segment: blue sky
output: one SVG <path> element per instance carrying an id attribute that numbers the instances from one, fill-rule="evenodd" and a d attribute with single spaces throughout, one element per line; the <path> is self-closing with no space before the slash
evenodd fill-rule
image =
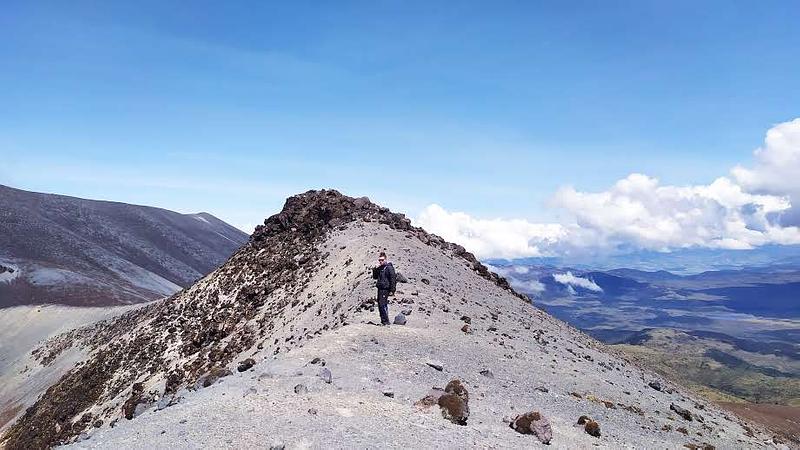
<path id="1" fill-rule="evenodd" d="M 245 229 L 278 210 L 287 195 L 313 188 L 334 187 L 352 195 L 364 195 L 414 216 L 432 203 L 479 218 L 505 217 L 545 222 L 561 220 L 561 212 L 548 206 L 555 192 L 568 185 L 580 192 L 600 192 L 632 173 L 643 173 L 669 185 L 708 184 L 738 164 L 749 164 L 769 128 L 800 116 L 800 3 L 793 1 L 636 1 L 470 2 L 202 2 L 138 1 L 4 2 L 0 30 L 0 183 L 20 188 L 159 206 L 184 212 L 207 211 Z"/>

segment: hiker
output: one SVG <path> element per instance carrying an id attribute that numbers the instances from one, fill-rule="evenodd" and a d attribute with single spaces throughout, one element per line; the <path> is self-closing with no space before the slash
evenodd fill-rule
<path id="1" fill-rule="evenodd" d="M 378 292 L 377 296 L 379 313 L 380 313 L 381 325 L 386 326 L 390 325 L 388 310 L 388 297 L 395 294 L 397 277 L 392 263 L 387 261 L 386 254 L 381 252 L 378 259 L 379 265 L 373 268 L 372 277 L 377 280 L 376 285 Z"/>

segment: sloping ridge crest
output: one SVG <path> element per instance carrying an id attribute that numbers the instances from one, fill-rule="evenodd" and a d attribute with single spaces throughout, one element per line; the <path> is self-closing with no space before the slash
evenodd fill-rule
<path id="1" fill-rule="evenodd" d="M 359 221 L 380 223 L 463 260 L 475 273 L 525 301 L 527 297 L 514 291 L 505 279 L 492 272 L 462 247 L 411 225 L 409 218 L 373 203 L 366 197 L 352 198 L 333 190 L 313 190 L 288 198 L 281 212 L 270 217 L 254 231 L 248 242 L 219 268 L 193 285 L 164 300 L 154 302 L 118 317 L 60 335 L 46 342 L 33 353 L 44 370 L 66 350 L 75 347 L 83 349 L 89 356 L 60 378 L 5 433 L 0 444 L 10 448 L 42 448 L 70 442 L 87 429 L 119 420 L 120 404 L 124 418 L 133 418 L 139 403 L 171 398 L 181 389 L 192 386 L 202 377 L 224 370 L 244 353 L 256 349 L 278 353 L 346 323 L 345 312 L 359 305 L 331 305 L 317 299 L 300 299 L 299 295 L 312 279 L 318 267 L 329 255 L 319 250 L 318 245 L 329 232 Z M 298 334 L 292 324 L 318 316 L 324 308 L 329 318 L 326 323 L 312 322 L 314 327 Z"/>

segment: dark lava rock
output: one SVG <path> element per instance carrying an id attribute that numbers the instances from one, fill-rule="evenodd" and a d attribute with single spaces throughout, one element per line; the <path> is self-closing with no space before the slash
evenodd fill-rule
<path id="1" fill-rule="evenodd" d="M 651 381 L 648 386 L 657 391 L 662 391 L 662 386 L 659 381 Z"/>
<path id="2" fill-rule="evenodd" d="M 144 387 L 142 383 L 135 383 L 131 389 L 131 394 L 127 401 L 123 404 L 122 409 L 123 416 L 127 419 L 130 420 L 134 418 L 137 407 L 140 403 L 144 401 L 142 397 Z"/>
<path id="3" fill-rule="evenodd" d="M 443 417 L 458 425 L 466 425 L 469 414 L 469 409 L 468 405 L 469 397 L 468 391 L 459 379 L 452 379 L 445 388 L 445 393 L 439 397 L 437 402 L 440 407 Z"/>
<path id="4" fill-rule="evenodd" d="M 471 324 L 471 318 L 468 316 L 464 315 L 459 319 L 467 324 Z"/>
<path id="5" fill-rule="evenodd" d="M 459 379 L 454 379 L 449 382 L 445 388 L 446 393 L 458 395 L 460 397 L 465 401 L 468 401 L 469 397 L 468 391 Z"/>
<path id="6" fill-rule="evenodd" d="M 323 359 L 318 357 L 314 357 L 310 362 L 310 364 L 314 365 L 319 364 L 320 366 L 324 366 L 326 365 L 326 361 Z"/>
<path id="7" fill-rule="evenodd" d="M 458 395 L 446 393 L 439 398 L 437 403 L 440 407 L 443 417 L 448 420 L 454 423 L 462 426 L 467 424 L 467 420 L 469 416 L 469 410 L 468 403 L 458 396 Z"/>
<path id="8" fill-rule="evenodd" d="M 297 384 L 294 388 L 294 392 L 297 394 L 304 394 L 308 393 L 308 391 L 307 387 L 303 384 Z"/>
<path id="9" fill-rule="evenodd" d="M 383 395 L 390 398 L 394 398 L 395 395 L 394 392 L 389 391 L 385 391 L 384 390 Z"/>
<path id="10" fill-rule="evenodd" d="M 406 308 L 401 311 L 402 314 L 406 316 L 410 316 L 412 314 L 413 310 L 409 308 Z"/>
<path id="11" fill-rule="evenodd" d="M 239 363 L 237 367 L 237 371 L 240 372 L 244 372 L 248 370 L 254 366 L 256 362 L 253 358 L 247 358 Z"/>
<path id="12" fill-rule="evenodd" d="M 583 415 L 578 418 L 577 423 L 579 425 L 584 425 L 591 420 L 588 416 L 584 415 Z"/>
<path id="13" fill-rule="evenodd" d="M 688 444 L 684 444 L 684 447 L 689 449 L 690 450 L 715 450 L 716 448 L 715 446 L 707 443 L 699 444 L 690 443 Z"/>
<path id="14" fill-rule="evenodd" d="M 538 386 L 534 388 L 535 391 L 544 393 L 548 393 L 549 391 L 549 389 L 547 387 L 543 386 Z"/>
<path id="15" fill-rule="evenodd" d="M 673 403 L 670 406 L 670 410 L 674 411 L 675 413 L 684 419 L 688 421 L 692 421 L 692 416 L 691 412 Z"/>
<path id="16" fill-rule="evenodd" d="M 196 388 L 203 388 L 208 387 L 216 383 L 222 378 L 232 375 L 232 372 L 226 367 L 215 366 L 213 367 L 199 378 L 196 384 Z"/>
<path id="17" fill-rule="evenodd" d="M 584 427 L 585 432 L 590 435 L 594 437 L 600 437 L 601 435 L 600 428 L 599 424 L 595 421 L 594 420 L 591 420 L 587 421 Z"/>
<path id="18" fill-rule="evenodd" d="M 434 369 L 438 371 L 443 371 L 443 366 L 440 362 L 436 361 L 427 361 L 426 364 Z"/>
<path id="19" fill-rule="evenodd" d="M 489 378 L 494 378 L 494 375 L 492 371 L 488 369 L 485 369 L 478 372 L 482 375 Z"/>
<path id="20" fill-rule="evenodd" d="M 469 324 L 464 324 L 460 330 L 466 334 L 471 334 L 473 333 L 472 329 Z"/>
<path id="21" fill-rule="evenodd" d="M 407 320 L 405 315 L 401 313 L 396 316 L 393 323 L 396 325 L 406 325 Z"/>
<path id="22" fill-rule="evenodd" d="M 522 434 L 533 434 L 544 444 L 549 444 L 552 439 L 552 429 L 548 420 L 537 411 L 533 411 L 517 416 L 511 422 L 509 427 Z"/>
<path id="23" fill-rule="evenodd" d="M 423 278 L 420 280 L 423 284 L 427 285 L 430 285 L 430 280 L 425 278 Z"/>

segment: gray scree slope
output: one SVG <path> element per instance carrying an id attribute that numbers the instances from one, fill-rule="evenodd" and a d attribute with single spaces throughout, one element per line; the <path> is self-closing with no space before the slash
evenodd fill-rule
<path id="1" fill-rule="evenodd" d="M 516 433 L 503 420 L 535 409 L 551 422 L 555 448 L 667 448 L 711 444 L 719 448 L 774 447 L 771 436 L 625 360 L 596 341 L 533 307 L 461 248 L 409 225 L 405 218 L 362 199 L 353 199 L 331 191 L 312 191 L 289 199 L 282 213 L 268 219 L 245 246 L 222 267 L 182 293 L 93 327 L 54 339 L 41 351 L 54 361 L 64 349 L 80 344 L 90 356 L 49 390 L 4 436 L 8 448 L 32 448 L 66 442 L 77 448 L 295 448 L 466 448 L 517 448 L 543 445 L 533 436 Z M 369 268 L 377 251 L 385 249 L 406 278 L 390 306 L 392 315 L 410 308 L 406 326 L 375 327 L 374 294 Z M 442 388 L 453 378 L 461 379 L 469 391 L 471 413 L 464 427 L 445 420 L 438 408 L 414 405 L 434 387 Z M 600 423 L 601 437 L 592 437 L 575 423 L 582 414 Z M 321 376 L 320 358 L 333 376 L 329 384 Z M 670 409 L 673 404 L 690 412 L 689 421 Z M 468 316 L 472 333 L 461 331 Z M 241 373 L 236 367 L 252 357 Z M 657 380 L 660 391 L 648 385 Z"/>
<path id="2" fill-rule="evenodd" d="M 58 195 L 29 192 L 0 185 L 0 308 L 17 305 L 54 303 L 81 306 L 104 306 L 142 302 L 169 295 L 189 285 L 221 264 L 248 239 L 246 234 L 207 213 L 181 214 L 163 209 L 112 202 L 88 200 Z"/>

